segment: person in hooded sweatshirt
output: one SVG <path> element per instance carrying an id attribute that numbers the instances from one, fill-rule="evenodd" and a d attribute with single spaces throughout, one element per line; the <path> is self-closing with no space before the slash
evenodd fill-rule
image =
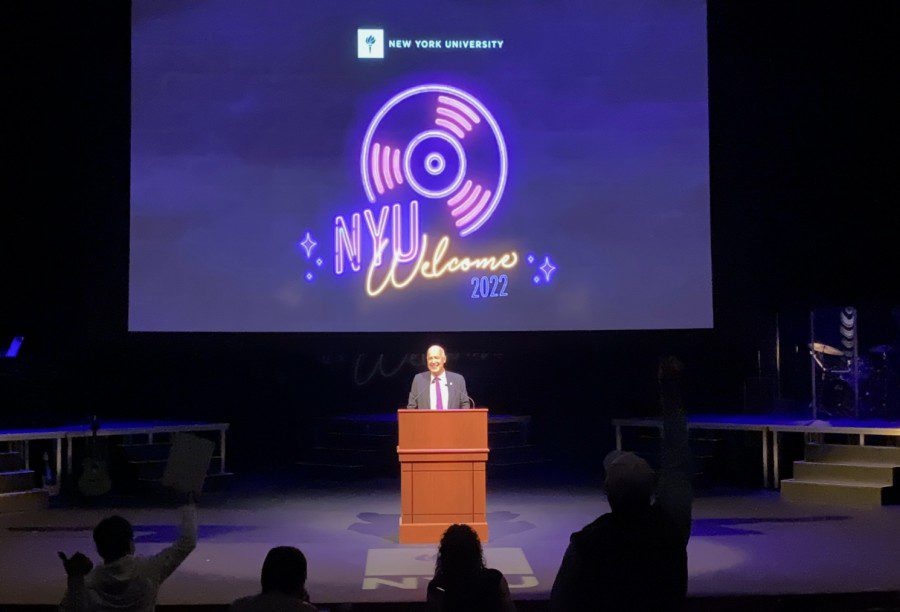
<path id="1" fill-rule="evenodd" d="M 689 477 L 689 453 L 686 419 L 681 400 L 679 383 L 682 366 L 676 358 L 667 358 L 660 363 L 659 376 L 663 421 L 661 468 L 658 477 L 646 461 L 631 452 L 612 451 L 604 461 L 607 493 L 611 511 L 572 535 L 551 591 L 551 611 L 556 612 L 602 611 L 663 611 L 678 610 L 683 606 L 687 589 L 687 547 L 691 523 L 692 490 Z"/>
<path id="2" fill-rule="evenodd" d="M 153 556 L 135 556 L 133 529 L 129 521 L 119 516 L 113 516 L 103 519 L 92 531 L 98 554 L 103 558 L 103 564 L 95 567 L 87 556 L 78 551 L 69 559 L 63 552 L 59 553 L 68 577 L 66 593 L 60 607 L 63 611 L 86 611 L 105 610 L 151 612 L 155 609 L 158 592 L 161 585 L 185 559 L 196 546 L 197 536 L 196 506 L 190 498 L 188 505 L 182 508 L 182 519 L 179 536 L 173 544 Z"/>

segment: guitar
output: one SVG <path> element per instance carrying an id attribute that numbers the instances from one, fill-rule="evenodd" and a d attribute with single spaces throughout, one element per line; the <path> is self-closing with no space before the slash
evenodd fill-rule
<path id="1" fill-rule="evenodd" d="M 111 488 L 111 481 L 108 472 L 106 462 L 101 459 L 97 450 L 96 440 L 99 422 L 96 416 L 93 416 L 91 424 L 92 437 L 90 443 L 90 454 L 82 460 L 82 473 L 78 482 L 78 489 L 81 494 L 87 496 L 98 496 L 108 493 Z"/>

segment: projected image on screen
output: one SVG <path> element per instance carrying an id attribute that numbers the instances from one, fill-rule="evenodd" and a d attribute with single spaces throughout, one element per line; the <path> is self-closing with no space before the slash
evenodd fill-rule
<path id="1" fill-rule="evenodd" d="M 133 5 L 131 233 L 129 328 L 134 331 L 468 331 L 690 328 L 712 326 L 705 9 L 703 2 L 472 3 L 468 2 L 296 2 L 289 0 L 202 3 L 138 1 Z"/>

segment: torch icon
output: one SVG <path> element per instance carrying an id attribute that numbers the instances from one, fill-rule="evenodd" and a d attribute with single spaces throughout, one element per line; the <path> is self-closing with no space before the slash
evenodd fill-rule
<path id="1" fill-rule="evenodd" d="M 374 36 L 370 34 L 365 40 L 366 45 L 367 44 L 369 52 L 370 54 L 372 51 L 372 46 L 375 44 L 376 40 Z"/>

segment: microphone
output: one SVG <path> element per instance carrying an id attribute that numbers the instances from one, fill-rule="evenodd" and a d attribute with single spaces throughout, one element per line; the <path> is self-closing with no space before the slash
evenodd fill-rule
<path id="1" fill-rule="evenodd" d="M 469 405 L 469 409 L 471 409 L 475 407 L 475 405 L 474 398 L 467 393 L 465 399 L 468 401 Z"/>

